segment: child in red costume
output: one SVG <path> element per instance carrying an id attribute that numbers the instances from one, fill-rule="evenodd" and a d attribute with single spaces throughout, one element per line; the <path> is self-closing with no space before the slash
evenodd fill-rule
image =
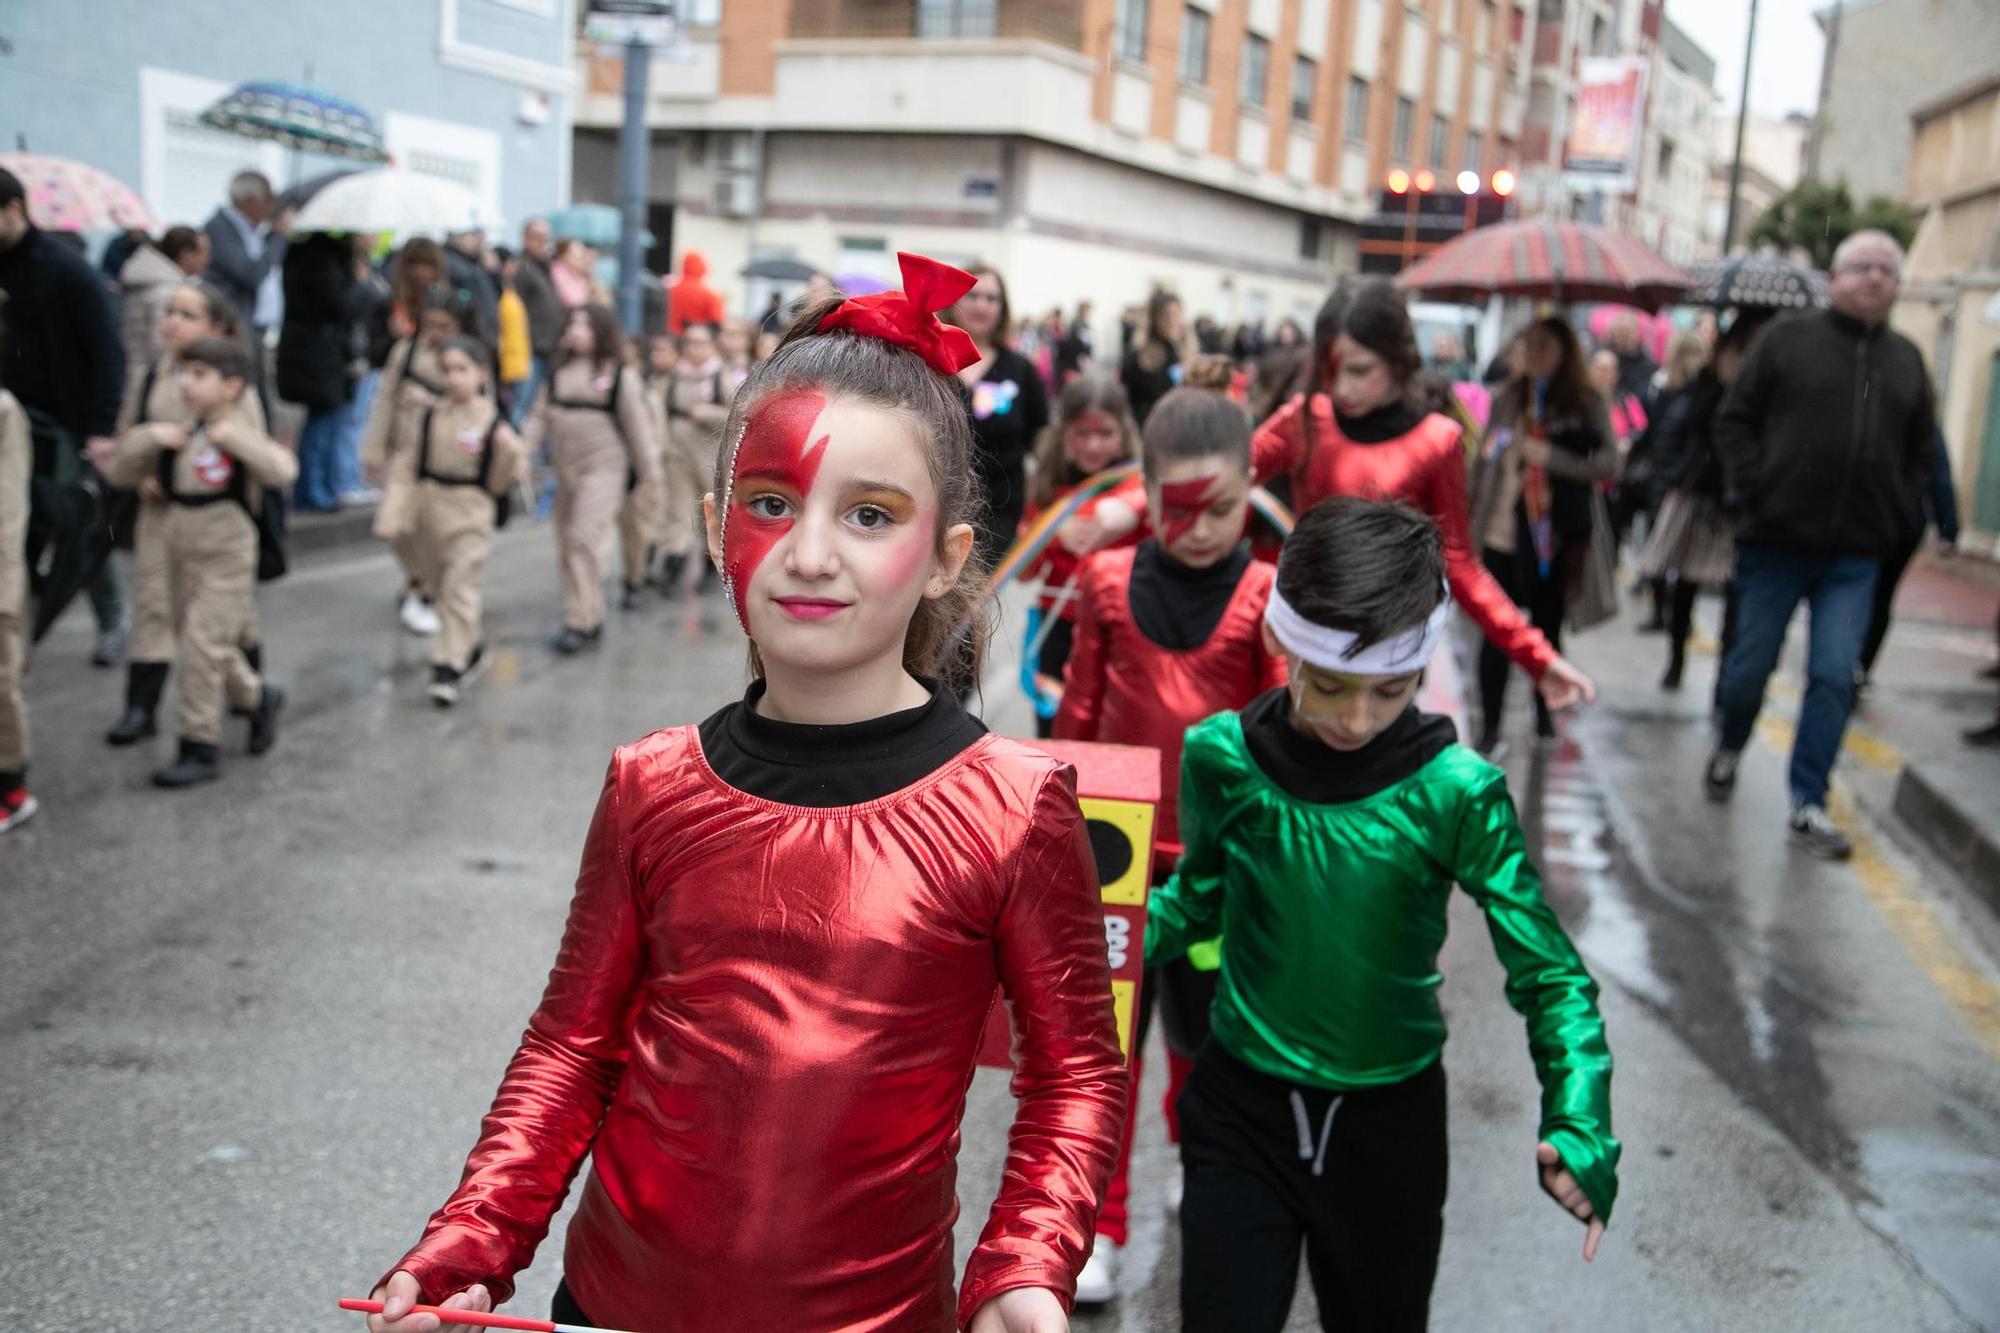
<path id="1" fill-rule="evenodd" d="M 1249 488 L 1249 425 L 1241 408 L 1218 392 L 1182 387 L 1158 402 L 1143 429 L 1146 495 L 1157 539 L 1092 556 L 1083 566 L 1076 638 L 1054 734 L 1058 738 L 1151 746 L 1160 750 L 1162 779 L 1153 870 L 1156 883 L 1166 881 L 1181 851 L 1176 814 L 1182 740 L 1185 729 L 1219 712 L 1234 711 L 1287 679 L 1284 659 L 1268 650 L 1259 628 L 1273 581 L 1273 567 L 1252 560 L 1244 542 Z M 1132 1088 L 1136 1097 L 1144 1036 L 1157 995 L 1169 1020 L 1169 1082 L 1166 1111 L 1172 1133 L 1177 1095 L 1204 1027 L 1214 979 L 1179 960 L 1174 971 L 1149 972 L 1142 990 L 1140 1034 L 1132 1053 Z M 1117 1256 L 1127 1237 L 1130 1118 L 1119 1161 L 1099 1221 L 1092 1259 L 1079 1282 L 1079 1300 L 1106 1301 L 1115 1293 Z"/>
<path id="2" fill-rule="evenodd" d="M 1555 651 L 1507 596 L 1483 564 L 1469 530 L 1467 456 L 1459 424 L 1441 413 L 1423 411 L 1414 398 L 1422 363 L 1404 297 L 1385 280 L 1368 279 L 1337 289 L 1316 319 L 1311 378 L 1306 391 L 1271 416 L 1256 433 L 1252 444 L 1257 480 L 1289 475 L 1294 511 L 1301 514 L 1332 494 L 1406 502 L 1431 516 L 1441 528 L 1451 595 L 1490 641 L 1532 676 L 1550 706 L 1559 709 L 1595 695 L 1591 681 Z"/>
<path id="3" fill-rule="evenodd" d="M 1057 400 L 1056 418 L 1037 441 L 1021 530 L 1027 532 L 1058 497 L 1109 468 L 1139 457 L 1139 431 L 1123 387 L 1110 377 L 1092 372 L 1077 376 L 1064 386 Z M 1076 581 L 1085 557 L 1104 547 L 1136 545 L 1145 534 L 1141 527 L 1106 542 L 1099 510 L 1122 503 L 1135 513 L 1145 509 L 1144 480 L 1136 474 L 1088 498 L 1058 529 L 1048 547 L 1020 573 L 1023 582 L 1039 582 L 1040 642 L 1035 668 L 1043 694 L 1056 701 L 1072 646 L 1078 594 Z M 1053 715 L 1041 716 L 1038 708 L 1037 731 L 1044 738 L 1052 734 Z"/>
<path id="4" fill-rule="evenodd" d="M 757 677 L 746 696 L 700 724 L 661 731 L 615 753 L 586 845 L 566 933 L 551 978 L 453 1195 L 385 1281 L 375 1333 L 424 1333 L 438 1321 L 410 1309 L 420 1299 L 480 1311 L 509 1296 L 587 1153 L 593 1166 L 567 1237 L 557 1320 L 666 1333 L 778 1329 L 1060 1333 L 1121 1131 L 1127 1080 L 1114 1028 L 1096 872 L 1070 769 L 1021 744 L 989 734 L 959 708 L 939 671 L 966 660 L 957 638 L 981 582 L 968 563 L 977 501 L 969 424 L 952 374 L 976 353 L 931 316 L 973 284 L 957 270 L 905 255 L 903 291 L 812 309 L 736 395 L 707 515 L 708 542 L 751 643 Z M 954 1303 L 952 1247 L 958 1123 L 996 986 L 1016 1008 L 1018 1109 L 1002 1188 Z"/>

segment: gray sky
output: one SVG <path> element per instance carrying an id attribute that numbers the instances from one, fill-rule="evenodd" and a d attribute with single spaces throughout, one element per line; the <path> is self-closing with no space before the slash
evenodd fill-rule
<path id="1" fill-rule="evenodd" d="M 1823 36 L 1812 16 L 1815 9 L 1829 7 L 1834 0 L 1761 0 L 1749 103 L 1759 112 L 1778 116 L 1796 109 L 1810 114 L 1815 108 L 1824 48 Z M 1733 113 L 1738 100 L 1749 0 L 1667 0 L 1667 15 L 1711 54 L 1717 61 L 1716 89 L 1723 109 Z"/>

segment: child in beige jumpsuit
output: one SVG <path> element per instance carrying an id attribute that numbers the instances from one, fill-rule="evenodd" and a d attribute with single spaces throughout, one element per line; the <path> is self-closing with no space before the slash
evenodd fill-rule
<path id="1" fill-rule="evenodd" d="M 382 379 L 361 438 L 360 457 L 371 484 L 382 486 L 373 533 L 389 542 L 407 578 L 398 613 L 402 624 L 411 633 L 427 635 L 439 632 L 440 620 L 434 608 L 435 588 L 424 582 L 425 564 L 410 517 L 416 491 L 415 444 L 423 413 L 438 403 L 444 391 L 438 352 L 448 339 L 469 333 L 473 317 L 469 296 L 435 285 L 425 297 L 416 335 L 397 341 L 383 366 Z"/>
<path id="2" fill-rule="evenodd" d="M 623 362 L 621 333 L 609 308 L 593 304 L 570 311 L 550 381 L 526 424 L 526 445 L 532 453 L 546 437 L 558 481 L 553 512 L 564 607 L 563 626 L 549 646 L 568 656 L 599 643 L 605 614 L 604 576 L 619 512 L 629 487 L 660 487 L 660 468 L 639 376 Z"/>
<path id="3" fill-rule="evenodd" d="M 175 653 L 173 602 L 165 535 L 170 506 L 155 477 L 142 477 L 133 540 L 132 618 L 129 639 L 125 711 L 104 737 L 111 746 L 128 746 L 157 734 L 156 712 Z M 132 367 L 117 425 L 120 436 L 155 423 L 185 423 L 190 415 L 182 400 L 175 366 L 181 349 L 201 338 L 218 337 L 241 341 L 243 334 L 240 316 L 223 292 L 203 280 L 189 280 L 172 291 L 159 325 L 164 354 L 149 368 Z M 254 603 L 240 643 L 251 671 L 262 671 L 262 650 Z M 238 400 L 237 417 L 246 428 L 262 435 L 266 427 L 258 396 L 248 392 Z"/>
<path id="4" fill-rule="evenodd" d="M 433 588 L 442 627 L 433 640 L 430 696 L 439 706 L 451 706 L 489 662 L 483 631 L 483 578 L 502 499 L 526 472 L 527 452 L 490 394 L 485 349 L 474 339 L 459 336 L 444 343 L 439 356 L 445 399 L 425 413 L 419 426 L 414 503 L 410 506 L 411 542 L 427 585 Z"/>
<path id="5" fill-rule="evenodd" d="M 666 451 L 667 495 L 660 545 L 667 561 L 669 587 L 689 590 L 706 582 L 713 568 L 696 549 L 699 512 L 703 495 L 713 487 L 722 432 L 736 388 L 742 381 L 717 352 L 716 341 L 706 326 L 691 326 L 683 336 L 681 355 L 675 374 L 668 379 L 663 401 L 668 435 Z"/>
<path id="6" fill-rule="evenodd" d="M 239 341 L 204 337 L 182 349 L 175 371 L 188 418 L 183 422 L 158 422 L 126 433 L 108 462 L 105 476 L 112 486 L 131 487 L 149 475 L 157 480 L 169 504 L 163 529 L 181 671 L 176 685 L 180 747 L 175 762 L 153 774 L 154 785 L 176 789 L 215 779 L 224 701 L 251 716 L 250 752 L 261 755 L 274 743 L 284 692 L 263 682 L 240 651 L 241 636 L 253 610 L 260 537 L 254 518 L 264 488 L 287 486 L 297 475 L 296 459 L 276 441 L 242 423 L 239 406 L 251 374 L 249 355 Z"/>
<path id="7" fill-rule="evenodd" d="M 11 394 L 0 388 L 0 834 L 15 828 L 32 816 L 39 806 L 25 784 L 30 750 L 24 695 L 21 686 L 25 655 L 27 576 L 25 553 L 32 451 L 25 411 Z"/>

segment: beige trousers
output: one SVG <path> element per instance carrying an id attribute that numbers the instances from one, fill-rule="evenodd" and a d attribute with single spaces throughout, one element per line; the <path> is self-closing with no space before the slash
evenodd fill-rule
<path id="1" fill-rule="evenodd" d="M 557 484 L 553 513 L 566 626 L 582 632 L 599 628 L 605 619 L 604 576 L 629 470 L 627 451 L 616 440 L 600 443 L 556 442 L 552 451 Z"/>
<path id="2" fill-rule="evenodd" d="M 224 705 L 248 711 L 261 705 L 262 682 L 242 654 L 239 644 L 254 609 L 255 574 L 258 555 L 258 536 L 246 513 L 232 503 L 177 510 L 170 514 L 166 537 L 172 586 L 174 625 L 179 645 L 177 712 L 181 739 L 214 745 L 219 741 Z"/>
<path id="3" fill-rule="evenodd" d="M 131 625 L 128 640 L 128 658 L 133 663 L 171 663 L 175 656 L 175 616 L 166 533 L 170 506 L 161 500 L 141 500 L 134 531 Z M 261 631 L 253 598 L 241 639 L 242 648 L 259 645 Z"/>
<path id="4" fill-rule="evenodd" d="M 663 470 L 666 483 L 666 496 L 659 542 L 661 550 L 672 555 L 688 556 L 697 554 L 702 545 L 701 498 L 713 487 L 720 437 L 703 426 L 683 419 L 670 423 Z"/>
<path id="5" fill-rule="evenodd" d="M 440 617 L 440 630 L 432 642 L 431 662 L 462 672 L 468 666 L 473 648 L 483 640 L 483 576 L 492 548 L 495 512 L 493 498 L 482 488 L 421 482 L 418 489 L 416 526 L 411 536 L 421 540 L 424 584 L 434 590 L 434 608 Z"/>
<path id="6" fill-rule="evenodd" d="M 24 624 L 18 617 L 0 614 L 0 772 L 13 772 L 25 768 L 30 757 L 30 741 L 22 682 L 25 648 Z"/>

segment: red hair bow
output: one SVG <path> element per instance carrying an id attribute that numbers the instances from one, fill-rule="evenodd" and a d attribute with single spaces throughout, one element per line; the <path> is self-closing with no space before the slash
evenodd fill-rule
<path id="1" fill-rule="evenodd" d="M 972 274 L 924 256 L 897 252 L 905 288 L 846 300 L 820 321 L 818 331 L 846 329 L 912 350 L 936 371 L 949 376 L 977 362 L 981 355 L 969 334 L 962 329 L 941 323 L 935 313 L 948 309 L 977 284 Z"/>

